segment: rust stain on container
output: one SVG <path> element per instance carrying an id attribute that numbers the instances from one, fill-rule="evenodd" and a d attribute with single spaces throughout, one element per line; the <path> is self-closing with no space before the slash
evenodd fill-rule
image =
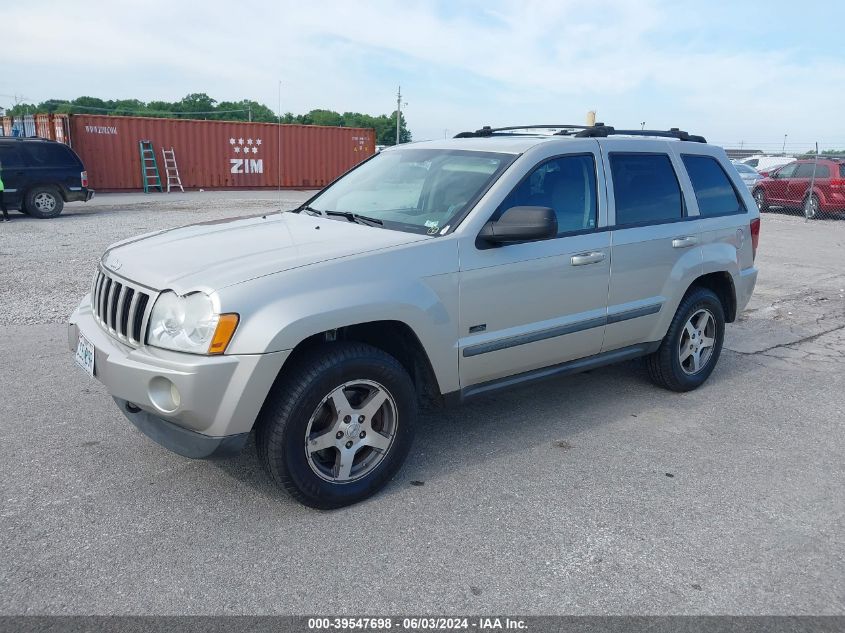
<path id="1" fill-rule="evenodd" d="M 80 115 L 71 115 L 70 120 L 71 145 L 84 162 L 92 188 L 103 191 L 121 191 L 142 189 L 141 169 L 138 145 L 141 140 L 152 141 L 162 179 L 166 183 L 161 149 L 174 149 L 182 182 L 185 188 L 262 188 L 266 187 L 321 188 L 346 171 L 375 153 L 375 131 L 371 129 L 260 123 Z"/>

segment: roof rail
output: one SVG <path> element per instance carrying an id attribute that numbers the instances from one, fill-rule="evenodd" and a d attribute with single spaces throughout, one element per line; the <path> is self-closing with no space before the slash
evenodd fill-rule
<path id="1" fill-rule="evenodd" d="M 511 132 L 521 130 L 544 129 L 567 130 L 581 130 L 588 129 L 588 126 L 580 125 L 557 124 L 555 125 L 529 125 L 513 126 L 493 128 L 489 126 L 484 126 L 480 129 L 473 132 L 462 132 L 454 136 L 454 138 L 464 138 L 487 137 L 498 135 L 502 132 Z"/>
<path id="2" fill-rule="evenodd" d="M 612 127 L 597 123 L 596 125 L 582 130 L 573 135 L 577 137 L 606 137 L 614 135 L 643 136 L 652 137 L 675 138 L 684 141 L 703 143 L 707 142 L 703 136 L 690 134 L 678 128 L 671 128 L 668 130 L 647 130 L 643 129 L 637 130 L 618 130 Z"/>
<path id="3" fill-rule="evenodd" d="M 677 128 L 671 128 L 667 130 L 618 130 L 613 127 L 598 122 L 591 126 L 566 124 L 548 125 L 535 125 L 513 126 L 493 128 L 489 126 L 485 126 L 473 132 L 461 132 L 453 138 L 469 138 L 516 135 L 512 132 L 523 130 L 543 129 L 558 130 L 554 135 L 581 137 L 605 137 L 617 135 L 674 138 L 685 141 L 707 143 L 706 139 L 702 136 L 690 134 Z"/>

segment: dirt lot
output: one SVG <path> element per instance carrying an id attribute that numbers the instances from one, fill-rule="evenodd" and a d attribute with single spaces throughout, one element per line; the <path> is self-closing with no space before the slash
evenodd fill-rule
<path id="1" fill-rule="evenodd" d="M 844 614 L 845 596 L 845 221 L 813 221 L 771 213 L 763 216 L 758 290 L 749 308 L 729 330 L 724 354 L 710 381 L 700 390 L 680 396 L 651 387 L 640 364 L 633 362 L 492 396 L 461 408 L 425 416 L 409 462 L 384 492 L 357 507 L 320 513 L 298 505 L 274 488 L 260 469 L 250 445 L 239 458 L 217 462 L 189 461 L 156 446 L 127 423 L 100 385 L 73 366 L 63 322 L 89 286 L 98 257 L 109 243 L 138 233 L 208 219 L 279 209 L 278 193 L 232 192 L 137 196 L 100 196 L 87 205 L 72 205 L 55 221 L 37 221 L 18 214 L 0 228 L 0 551 L 0 613 L 105 614 L 250 613 L 595 613 Z M 291 207 L 308 193 L 283 192 L 280 206 Z"/>

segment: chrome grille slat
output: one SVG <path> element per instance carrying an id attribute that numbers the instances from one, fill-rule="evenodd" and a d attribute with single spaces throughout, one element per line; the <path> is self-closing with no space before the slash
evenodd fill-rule
<path id="1" fill-rule="evenodd" d="M 111 278 L 107 277 L 101 290 L 99 301 L 99 312 L 101 324 L 103 324 L 107 329 L 106 316 L 106 303 L 112 282 Z"/>
<path id="2" fill-rule="evenodd" d="M 125 285 L 121 287 L 117 300 L 115 313 L 114 328 L 118 337 L 122 340 L 125 338 L 125 333 L 122 329 L 122 321 L 124 305 L 128 289 Z"/>
<path id="3" fill-rule="evenodd" d="M 92 303 L 93 311 L 95 318 L 99 321 L 97 306 L 99 306 L 99 299 L 103 283 L 105 278 L 99 271 L 94 285 L 94 290 L 92 294 Z"/>
<path id="4" fill-rule="evenodd" d="M 139 341 L 135 339 L 133 330 L 135 321 L 134 316 L 140 298 L 141 292 L 135 291 L 131 300 L 128 312 L 127 325 L 125 334 L 130 345 L 138 345 Z"/>
<path id="5" fill-rule="evenodd" d="M 96 321 L 109 335 L 132 347 L 138 347 L 143 344 L 146 330 L 157 293 L 146 288 L 113 276 L 106 270 L 100 268 L 92 285 L 92 295 L 91 306 Z"/>
<path id="6" fill-rule="evenodd" d="M 105 318 L 106 326 L 110 333 L 114 333 L 113 322 L 113 315 L 114 295 L 117 289 L 120 284 L 118 282 L 112 281 L 109 287 L 106 302 Z"/>

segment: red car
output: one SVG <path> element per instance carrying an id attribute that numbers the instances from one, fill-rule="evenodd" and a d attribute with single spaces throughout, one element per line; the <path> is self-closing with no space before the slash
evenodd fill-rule
<path id="1" fill-rule="evenodd" d="M 817 161 L 812 159 L 795 161 L 773 171 L 766 177 L 756 183 L 752 193 L 761 212 L 767 211 L 771 207 L 781 207 L 805 211 L 808 217 L 815 218 L 828 213 L 845 214 L 845 160 L 824 158 Z M 811 179 L 814 183 L 811 194 L 809 190 Z"/>

